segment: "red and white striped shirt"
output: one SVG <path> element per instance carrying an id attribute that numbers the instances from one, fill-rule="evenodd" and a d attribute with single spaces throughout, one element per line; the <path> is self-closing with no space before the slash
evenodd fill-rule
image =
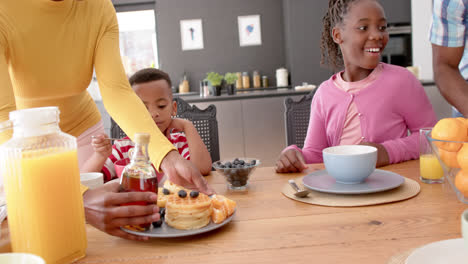
<path id="1" fill-rule="evenodd" d="M 114 163 L 119 160 L 129 158 L 128 151 L 134 147 L 133 143 L 128 136 L 122 139 L 115 141 L 113 146 L 112 153 L 107 159 L 101 171 L 104 176 L 104 182 L 106 182 L 117 178 L 116 169 L 115 171 Z M 185 133 L 181 132 L 177 132 L 175 133 L 171 133 L 168 139 L 176 148 L 181 156 L 190 161 L 190 154 L 188 145 Z M 162 178 L 163 176 L 158 174 L 158 178 L 159 182 L 163 182 Z"/>

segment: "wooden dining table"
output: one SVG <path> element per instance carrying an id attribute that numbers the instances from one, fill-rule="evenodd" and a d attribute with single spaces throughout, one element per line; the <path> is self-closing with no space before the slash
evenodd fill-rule
<path id="1" fill-rule="evenodd" d="M 237 210 L 231 222 L 216 230 L 197 235 L 178 238 L 153 238 L 145 242 L 132 241 L 108 235 L 88 225 L 87 230 L 88 243 L 87 256 L 76 263 L 203 263 L 351 263 L 368 264 L 386 263 L 394 256 L 435 241 L 461 237 L 460 218 L 462 213 L 468 206 L 458 201 L 449 183 L 439 184 L 424 184 L 419 179 L 419 160 L 387 166 L 382 168 L 420 182 L 421 190 L 418 195 L 410 199 L 398 202 L 371 206 L 355 207 L 329 207 L 302 203 L 285 197 L 280 191 L 289 179 L 298 179 L 307 174 L 324 168 L 323 164 L 310 164 L 304 173 L 277 174 L 273 167 L 261 167 L 256 169 L 251 176 L 247 191 L 239 192 L 228 190 L 225 179 L 214 171 L 207 179 L 217 192 L 237 201 Z M 4 222 L 2 232 L 6 232 Z"/>

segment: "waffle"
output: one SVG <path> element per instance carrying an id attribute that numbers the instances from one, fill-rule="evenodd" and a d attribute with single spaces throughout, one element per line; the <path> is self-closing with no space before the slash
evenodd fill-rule
<path id="1" fill-rule="evenodd" d="M 205 226 L 209 224 L 210 222 L 212 211 L 212 200 L 206 195 L 201 192 L 197 198 L 193 198 L 188 195 L 184 198 L 182 198 L 177 195 L 171 195 L 167 197 L 165 220 L 166 223 L 170 226 L 177 229 L 189 230 L 194 229 L 198 229 Z"/>
<path id="2" fill-rule="evenodd" d="M 188 194 L 190 191 L 190 190 L 183 187 L 175 184 L 171 182 L 168 180 L 167 179 L 162 187 L 168 189 L 171 193 L 172 194 L 176 194 L 181 190 L 185 190 Z"/>

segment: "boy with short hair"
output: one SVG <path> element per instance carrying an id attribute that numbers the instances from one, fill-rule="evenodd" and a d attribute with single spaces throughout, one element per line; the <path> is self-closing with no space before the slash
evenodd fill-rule
<path id="1" fill-rule="evenodd" d="M 206 175 L 211 171 L 211 166 L 212 162 L 210 154 L 193 124 L 188 120 L 175 118 L 177 111 L 177 103 L 173 100 L 173 96 L 171 88 L 172 84 L 168 74 L 160 70 L 153 68 L 147 68 L 139 71 L 132 75 L 129 79 L 130 84 L 136 93 L 141 99 L 151 115 L 153 120 L 161 131 L 176 148 L 179 152 L 181 156 L 190 161 L 200 170 L 201 174 Z M 101 134 L 93 138 L 92 144 L 95 152 L 85 165 L 85 171 L 101 171 L 104 175 L 104 182 L 117 178 L 114 163 L 118 160 L 129 158 L 129 150 L 133 148 L 133 144 L 128 137 L 115 141 L 112 147 L 106 134 Z M 158 177 L 158 180 L 164 181 Z"/>

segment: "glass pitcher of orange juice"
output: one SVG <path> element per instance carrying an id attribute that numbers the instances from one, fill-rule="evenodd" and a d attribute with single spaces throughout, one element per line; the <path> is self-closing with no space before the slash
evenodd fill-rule
<path id="1" fill-rule="evenodd" d="M 10 120 L 3 123 L 1 127 L 13 128 L 13 134 L 10 140 L 0 146 L 0 177 L 3 177 L 6 195 L 8 220 L 12 252 L 24 252 L 39 255 L 49 264 L 54 263 L 69 263 L 85 256 L 87 246 L 83 202 L 80 190 L 80 180 L 77 156 L 77 145 L 74 137 L 62 132 L 59 127 L 59 111 L 57 107 L 41 107 L 10 112 Z"/>

